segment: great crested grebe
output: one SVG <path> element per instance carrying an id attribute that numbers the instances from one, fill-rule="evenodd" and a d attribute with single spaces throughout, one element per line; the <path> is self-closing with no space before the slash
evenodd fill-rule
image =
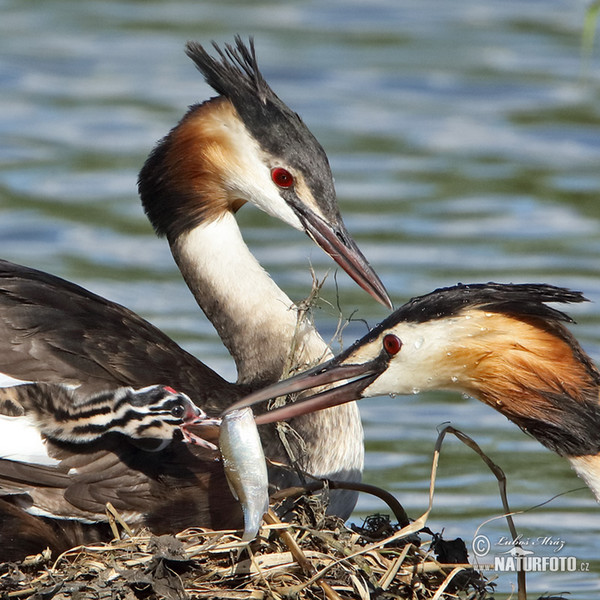
<path id="1" fill-rule="evenodd" d="M 586 300 L 580 293 L 563 288 L 539 284 L 508 285 L 489 283 L 457 286 L 438 290 L 408 302 L 337 357 L 306 372 L 262 390 L 235 404 L 231 409 L 247 406 L 270 398 L 342 381 L 346 383 L 268 414 L 268 419 L 283 419 L 362 398 L 391 394 L 406 394 L 435 389 L 456 390 L 473 396 L 501 413 L 549 449 L 566 458 L 600 501 L 600 372 L 563 323 L 572 321 L 566 314 L 551 307 L 546 303 L 578 303 Z"/>
<path id="2" fill-rule="evenodd" d="M 236 362 L 239 383 L 255 383 L 279 379 L 290 350 L 290 340 L 296 335 L 309 363 L 322 355 L 325 346 L 313 329 L 294 333 L 298 325 L 293 303 L 275 284 L 256 261 L 241 238 L 234 214 L 247 201 L 295 228 L 304 231 L 379 302 L 391 308 L 391 302 L 383 286 L 348 233 L 339 213 L 332 176 L 325 152 L 298 116 L 273 93 L 258 69 L 252 45 L 248 48 L 237 38 L 237 48 L 227 47 L 227 55 L 220 51 L 221 62 L 216 61 L 198 44 L 188 43 L 187 51 L 209 83 L 221 96 L 192 108 L 182 120 L 155 148 L 140 173 L 139 192 L 147 215 L 159 235 L 166 235 L 174 257 L 188 285 Z M 304 362 L 301 350 L 296 363 Z"/>
<path id="3" fill-rule="evenodd" d="M 62 279 L 8 262 L 0 262 L 0 369 L 8 385 L 16 380 L 68 384 L 86 395 L 119 386 L 140 387 L 164 382 L 187 394 L 209 414 L 220 413 L 229 403 L 254 388 L 281 378 L 293 346 L 292 366 L 306 366 L 331 356 L 328 348 L 312 325 L 298 320 L 296 307 L 259 265 L 243 242 L 233 214 L 247 201 L 306 233 L 378 301 L 391 306 L 385 289 L 346 231 L 337 207 L 331 173 L 325 153 L 298 116 L 273 93 L 258 70 L 254 50 L 237 38 L 235 46 L 218 52 L 220 60 L 214 59 L 198 44 L 188 44 L 188 53 L 219 96 L 193 108 L 153 151 L 140 174 L 139 187 L 143 205 L 157 232 L 166 235 L 177 263 L 190 289 L 237 362 L 238 384 L 230 384 L 134 313 Z M 110 500 L 131 522 L 165 532 L 192 525 L 235 526 L 240 520 L 219 465 L 200 448 L 171 444 L 159 457 L 142 454 L 137 449 L 103 448 L 96 454 L 65 453 L 61 465 L 50 472 L 22 462 L 0 460 L 0 488 L 12 477 L 29 483 L 29 489 L 43 489 L 30 512 L 90 522 L 105 520 L 105 503 Z M 292 424 L 304 441 L 303 468 L 316 475 L 355 480 L 360 478 L 363 462 L 362 429 L 356 405 L 347 405 L 326 414 L 306 415 Z M 271 430 L 263 435 L 266 456 L 286 460 L 279 437 Z M 354 493 L 333 496 L 332 511 L 347 516 L 355 503 Z M 324 451 L 333 436 L 352 431 L 351 440 L 333 453 Z M 85 539 L 86 533 L 77 531 L 68 540 Z M 276 481 L 286 485 L 287 475 Z M 4 513 L 14 518 L 12 507 Z"/>

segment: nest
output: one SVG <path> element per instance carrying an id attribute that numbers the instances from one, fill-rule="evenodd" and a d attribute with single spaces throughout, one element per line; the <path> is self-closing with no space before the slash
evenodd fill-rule
<path id="1" fill-rule="evenodd" d="M 466 549 L 455 541 L 448 543 L 434 535 L 427 550 L 416 535 L 398 536 L 399 526 L 393 525 L 387 517 L 373 516 L 360 527 L 347 528 L 337 517 L 323 517 L 314 523 L 315 511 L 301 502 L 297 509 L 305 523 L 283 523 L 270 512 L 258 538 L 249 545 L 240 541 L 233 531 L 187 530 L 176 535 L 155 536 L 145 533 L 103 544 L 77 547 L 52 560 L 48 553 L 30 557 L 22 562 L 3 564 L 0 576 L 0 593 L 3 598 L 34 599 L 92 599 L 115 598 L 126 600 L 180 600 L 189 598 L 250 599 L 301 599 L 326 598 L 330 600 L 365 598 L 397 599 L 454 598 L 484 599 L 489 597 L 490 584 L 468 564 L 456 564 L 456 560 L 466 561 Z M 448 559 L 448 554 L 454 555 L 454 564 L 444 564 L 435 557 Z"/>
<path id="2" fill-rule="evenodd" d="M 487 456 L 472 438 L 448 425 L 440 431 L 435 445 L 432 465 L 428 507 L 419 518 L 410 521 L 400 503 L 386 491 L 369 485 L 328 482 L 280 491 L 271 497 L 272 507 L 266 515 L 259 536 L 251 544 L 241 541 L 237 531 L 217 531 L 195 528 L 173 535 L 154 536 L 149 532 L 133 533 L 111 505 L 106 508 L 115 539 L 109 543 L 75 547 L 54 559 L 48 551 L 16 563 L 0 563 L 0 599 L 65 600 L 173 600 L 213 598 L 227 600 L 247 599 L 304 600 L 321 599 L 426 600 L 492 600 L 493 583 L 469 563 L 467 550 L 462 539 L 445 540 L 426 526 L 433 504 L 438 461 L 444 437 L 450 434 L 476 452 L 498 480 L 504 513 L 515 547 L 521 546 L 506 494 L 506 479 L 502 469 Z M 359 491 L 374 494 L 387 503 L 398 524 L 393 524 L 388 516 L 376 515 L 370 517 L 360 526 L 347 527 L 340 519 L 326 515 L 323 488 L 349 487 Z M 526 600 L 525 571 L 517 571 L 517 598 Z M 275 511 L 286 515 L 286 523 L 279 520 Z"/>
<path id="3" fill-rule="evenodd" d="M 236 531 L 215 531 L 196 528 L 173 535 L 155 536 L 148 532 L 133 534 L 112 508 L 114 540 L 109 543 L 73 548 L 54 559 L 49 552 L 27 558 L 22 562 L 0 564 L 0 597 L 7 599 L 64 600 L 98 600 L 107 598 L 123 600 L 174 600 L 216 598 L 226 600 L 249 599 L 387 599 L 452 599 L 487 600 L 494 585 L 469 564 L 467 551 L 463 540 L 445 540 L 425 527 L 432 506 L 438 455 L 444 435 L 451 433 L 479 453 L 499 479 L 501 492 L 504 485 L 503 473 L 470 438 L 449 426 L 440 433 L 434 454 L 429 507 L 417 520 L 409 521 L 400 505 L 389 504 L 399 523 L 394 525 L 387 516 L 374 515 L 361 526 L 346 527 L 340 519 L 325 515 L 322 496 L 289 494 L 282 501 L 291 522 L 282 522 L 272 509 L 267 513 L 259 537 L 250 544 L 240 541 Z M 515 529 L 506 510 L 510 529 Z M 120 521 L 125 534 L 116 525 Z"/>

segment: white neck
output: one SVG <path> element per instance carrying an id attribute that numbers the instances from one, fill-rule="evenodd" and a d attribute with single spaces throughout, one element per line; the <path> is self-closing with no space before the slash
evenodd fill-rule
<path id="1" fill-rule="evenodd" d="M 279 288 L 250 252 L 243 240 L 234 215 L 226 211 L 219 219 L 197 227 L 174 241 L 171 246 L 174 257 L 191 291 L 235 360 L 238 371 L 238 383 L 269 383 L 279 380 L 283 375 L 289 355 L 293 356 L 291 366 L 296 367 L 317 363 L 331 356 L 331 352 L 313 326 L 305 320 L 298 326 L 297 308 L 287 295 Z M 306 470 L 317 476 L 359 481 L 364 459 L 363 435 L 358 408 L 354 402 L 336 408 L 296 419 L 291 425 L 306 440 L 307 452 Z M 342 505 L 350 506 L 354 500 L 343 494 Z M 343 514 L 344 509 L 334 505 L 333 509 Z"/>
<path id="2" fill-rule="evenodd" d="M 252 383 L 278 380 L 283 373 L 285 362 L 292 349 L 292 342 L 297 326 L 297 309 L 293 302 L 275 283 L 250 252 L 243 240 L 234 215 L 226 211 L 219 219 L 199 226 L 177 239 L 172 245 L 173 255 L 187 283 L 198 303 L 215 327 L 223 342 L 234 358 L 238 372 L 238 383 Z M 301 350 L 296 363 L 317 361 L 328 355 L 328 349 L 320 336 L 310 325 L 304 324 L 297 336 Z"/>
<path id="3" fill-rule="evenodd" d="M 600 502 L 600 456 L 594 455 L 586 455 L 588 456 L 568 457 L 569 462 L 578 475 L 582 478 L 594 494 L 598 502 Z"/>

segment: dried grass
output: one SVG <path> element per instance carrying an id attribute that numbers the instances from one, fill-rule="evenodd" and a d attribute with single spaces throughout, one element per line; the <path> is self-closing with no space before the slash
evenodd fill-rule
<path id="1" fill-rule="evenodd" d="M 0 584 L 4 598 L 52 598 L 58 599 L 95 598 L 151 599 L 216 598 L 232 599 L 243 598 L 327 598 L 332 600 L 343 598 L 486 598 L 485 581 L 467 565 L 441 565 L 433 556 L 411 543 L 387 542 L 368 544 L 360 534 L 347 528 L 337 519 L 326 519 L 319 529 L 293 524 L 282 524 L 271 514 L 258 539 L 248 547 L 239 540 L 232 531 L 187 530 L 174 536 L 156 536 L 146 533 L 104 544 L 74 548 L 50 563 L 47 556 L 14 565 L 5 565 Z M 457 577 L 468 572 L 470 577 Z"/>

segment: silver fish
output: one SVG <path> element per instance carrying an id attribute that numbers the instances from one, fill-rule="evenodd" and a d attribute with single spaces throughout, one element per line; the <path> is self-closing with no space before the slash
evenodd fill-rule
<path id="1" fill-rule="evenodd" d="M 234 497 L 241 503 L 244 517 L 244 531 L 242 539 L 248 542 L 256 537 L 262 521 L 263 515 L 267 512 L 269 504 L 267 467 L 263 449 L 251 409 L 243 408 L 226 414 L 223 418 L 220 430 L 219 445 L 227 481 Z"/>

